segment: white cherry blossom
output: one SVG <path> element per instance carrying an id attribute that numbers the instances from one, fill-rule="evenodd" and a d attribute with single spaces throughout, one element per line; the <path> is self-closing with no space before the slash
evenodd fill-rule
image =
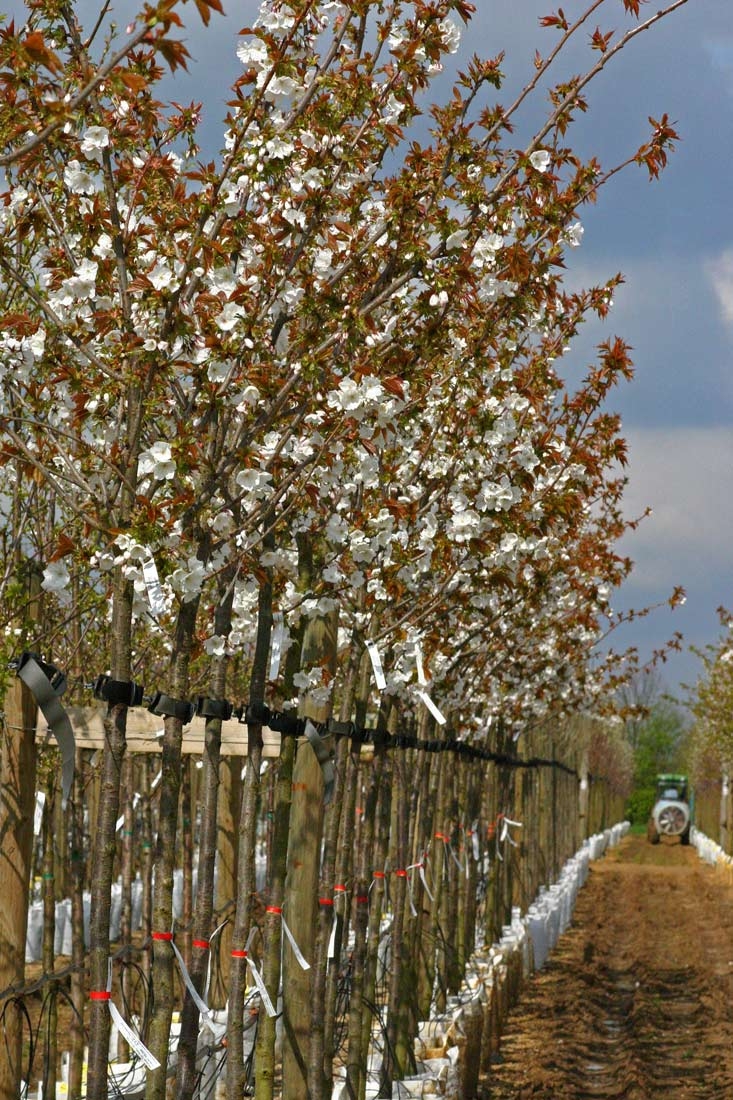
<path id="1" fill-rule="evenodd" d="M 82 154 L 89 160 L 95 161 L 101 165 L 103 161 L 103 151 L 109 147 L 109 134 L 106 128 L 101 126 L 90 126 L 85 131 L 82 140 L 80 149 Z"/>
<path id="2" fill-rule="evenodd" d="M 69 571 L 63 559 L 50 563 L 44 568 L 41 586 L 44 590 L 54 595 L 62 603 L 69 604 L 72 596 L 68 590 L 71 580 Z"/>
<path id="3" fill-rule="evenodd" d="M 100 188 L 100 184 L 94 174 L 82 166 L 78 160 L 73 159 L 65 166 L 63 176 L 65 184 L 72 193 L 82 195 L 94 195 Z"/>
<path id="4" fill-rule="evenodd" d="M 550 154 L 547 150 L 539 149 L 530 154 L 529 160 L 533 168 L 541 173 L 545 173 L 549 168 L 551 160 Z"/>
<path id="5" fill-rule="evenodd" d="M 141 453 L 139 463 L 139 475 L 144 476 L 151 475 L 155 481 L 171 480 L 175 477 L 176 467 L 172 457 L 171 447 L 166 441 L 158 440 L 148 449 Z"/>

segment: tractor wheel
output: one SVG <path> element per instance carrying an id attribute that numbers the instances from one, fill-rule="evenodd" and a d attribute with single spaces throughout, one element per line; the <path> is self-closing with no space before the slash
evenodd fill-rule
<path id="1" fill-rule="evenodd" d="M 690 829 L 689 825 L 681 835 L 680 833 L 680 843 L 686 846 L 690 844 Z"/>
<path id="2" fill-rule="evenodd" d="M 650 844 L 658 844 L 660 841 L 660 836 L 654 824 L 653 820 L 650 820 L 647 827 L 647 839 Z"/>

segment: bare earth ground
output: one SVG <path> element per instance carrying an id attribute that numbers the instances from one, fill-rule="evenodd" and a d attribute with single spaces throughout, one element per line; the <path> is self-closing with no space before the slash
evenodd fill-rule
<path id="1" fill-rule="evenodd" d="M 627 837 L 619 848 L 591 867 L 588 883 L 579 896 L 572 926 L 560 941 L 545 969 L 525 986 L 520 1005 L 510 1015 L 501 1049 L 479 1096 L 493 1100 L 733 1100 L 733 890 L 725 871 L 716 871 L 699 861 L 696 851 L 669 839 L 654 848 L 640 837 Z"/>

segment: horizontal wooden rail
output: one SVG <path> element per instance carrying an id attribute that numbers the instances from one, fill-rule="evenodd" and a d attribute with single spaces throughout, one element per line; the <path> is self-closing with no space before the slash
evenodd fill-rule
<path id="1" fill-rule="evenodd" d="M 135 707 L 128 710 L 127 719 L 127 748 L 132 753 L 159 753 L 164 719 L 142 708 Z M 93 750 L 104 748 L 104 706 L 72 706 L 66 708 L 76 740 L 77 748 Z M 222 722 L 222 735 L 221 754 L 229 756 L 247 756 L 247 726 L 235 720 Z M 204 717 L 196 717 L 184 728 L 182 750 L 184 754 L 199 755 L 203 752 L 205 721 Z M 268 758 L 277 758 L 280 751 L 280 734 L 264 726 L 263 731 L 263 757 Z M 56 743 L 43 715 L 40 711 L 36 731 L 36 739 L 39 744 Z"/>

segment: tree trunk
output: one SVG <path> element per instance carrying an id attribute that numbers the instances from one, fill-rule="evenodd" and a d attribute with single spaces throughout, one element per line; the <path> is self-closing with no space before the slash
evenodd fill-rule
<path id="1" fill-rule="evenodd" d="M 393 897 L 393 920 L 390 940 L 391 958 L 389 981 L 386 1051 L 382 1066 L 380 1093 L 391 1095 L 393 1081 L 405 1076 L 411 1059 L 407 1046 L 410 1019 L 413 1012 L 414 994 L 414 976 L 411 965 L 411 951 L 406 939 L 406 918 L 408 901 L 407 842 L 408 831 L 406 757 L 401 753 L 396 753 L 393 763 L 393 838 L 391 846 L 391 859 L 394 869 L 392 885 Z"/>
<path id="2" fill-rule="evenodd" d="M 338 959 L 328 961 L 328 953 L 333 923 L 339 918 L 333 904 L 338 840 L 345 802 L 347 763 L 351 761 L 349 740 L 345 738 L 337 742 L 335 754 L 335 781 L 332 801 L 326 809 L 323 852 L 319 888 L 319 913 L 313 964 L 313 989 L 311 1015 L 310 1091 L 315 1100 L 330 1097 L 332 1092 L 334 1019 L 338 968 Z M 355 695 L 368 697 L 368 683 L 360 673 L 358 692 L 356 688 L 357 674 L 366 654 L 362 654 L 362 661 L 353 655 L 350 661 L 340 702 L 339 717 L 340 722 L 350 722 Z M 354 646 L 352 654 L 358 652 Z"/>
<path id="3" fill-rule="evenodd" d="M 122 787 L 124 794 L 121 846 L 121 894 L 120 937 L 122 945 L 129 946 L 132 942 L 132 889 L 133 867 L 133 824 L 134 820 L 133 801 L 134 775 L 134 758 L 126 754 L 123 764 Z M 124 1012 L 129 1010 L 132 999 L 133 977 L 134 971 L 130 964 L 130 957 L 124 956 L 121 963 L 120 979 L 121 999 Z M 129 1060 L 129 1045 L 121 1034 L 118 1039 L 118 1058 L 121 1063 Z"/>
<path id="4" fill-rule="evenodd" d="M 369 922 L 375 920 L 379 923 L 380 913 L 378 907 L 381 901 L 381 893 L 373 898 L 374 911 L 370 914 L 370 898 L 369 889 L 373 879 L 374 842 L 382 769 L 382 757 L 373 761 L 369 770 L 369 779 L 364 806 L 364 826 L 359 847 L 359 864 L 354 886 L 355 915 L 354 920 L 354 949 L 352 957 L 352 979 L 349 1005 L 346 1095 L 351 1100 L 357 1100 L 362 1066 L 367 1054 L 362 1045 L 364 1019 L 369 1007 L 365 1003 Z"/>
<path id="5" fill-rule="evenodd" d="M 83 1057 L 85 1041 L 84 1031 L 85 989 L 83 966 L 86 953 L 84 938 L 84 912 L 83 897 L 86 867 L 86 849 L 84 833 L 84 755 L 82 750 L 77 750 L 71 808 L 71 852 L 72 952 L 71 997 L 73 1012 L 70 1029 L 69 1096 L 73 1097 L 81 1095 Z"/>
<path id="6" fill-rule="evenodd" d="M 275 798 L 272 842 L 268 875 L 268 901 L 264 923 L 263 979 L 273 1005 L 277 1004 L 281 973 L 282 927 L 280 913 L 282 909 L 288 848 L 288 837 L 293 781 L 293 769 L 295 754 L 295 738 L 283 734 L 282 739 Z M 276 1029 L 275 1021 L 261 1010 L 255 1054 L 255 1100 L 273 1100 L 276 1071 L 275 1049 Z M 241 1100 L 241 1093 L 232 1093 L 228 1081 L 228 1100 Z"/>
<path id="7" fill-rule="evenodd" d="M 173 922 L 173 892 L 177 826 L 182 766 L 182 722 L 179 717 L 165 716 L 162 744 L 160 795 L 157 838 L 155 846 L 153 904 L 152 956 L 153 1005 L 148 1036 L 148 1047 L 160 1063 L 159 1068 L 148 1072 L 146 1086 L 146 1100 L 165 1100 L 168 1053 L 171 1021 L 174 1004 L 174 954 L 170 941 Z M 175 700 L 185 700 L 188 692 L 188 670 L 199 602 L 197 598 L 180 605 L 173 651 L 172 695 Z"/>
<path id="8" fill-rule="evenodd" d="M 89 822 L 94 840 L 93 867 L 91 883 L 90 948 L 90 992 L 100 994 L 107 990 L 108 971 L 111 895 L 116 849 L 116 825 L 119 814 L 121 777 L 126 745 L 127 706 L 121 704 L 109 705 L 105 721 L 105 740 L 97 820 Z M 90 1000 L 90 1010 L 87 1100 L 108 1100 L 107 1071 L 110 1023 L 109 1006 L 102 998 Z M 131 658 L 132 586 L 119 569 L 117 576 L 112 619 L 112 678 L 129 683 L 131 676 Z"/>
<path id="9" fill-rule="evenodd" d="M 248 832 L 242 814 L 243 790 L 242 772 L 247 769 L 247 757 L 226 756 L 220 758 L 218 795 L 217 799 L 216 890 L 215 898 L 217 923 L 222 922 L 226 916 L 232 917 L 218 935 L 216 946 L 218 964 L 213 970 L 209 1004 L 213 1008 L 223 1008 L 229 996 L 231 963 L 232 936 L 234 924 L 234 913 L 237 894 L 239 852 L 241 828 Z M 256 782 L 259 788 L 259 772 Z M 254 860 L 254 846 L 251 854 Z"/>
<path id="10" fill-rule="evenodd" d="M 201 806 L 201 830 L 199 847 L 197 892 L 191 949 L 192 955 L 189 970 L 192 982 L 199 995 L 203 994 L 209 960 L 208 940 L 212 930 L 216 856 L 220 753 L 222 718 L 210 715 L 206 720 L 202 775 Z M 191 1100 L 196 1084 L 196 1055 L 199 1026 L 199 1010 L 190 992 L 186 989 L 183 1007 L 179 1042 L 176 1092 L 177 1100 Z M 228 582 L 215 616 L 215 633 L 226 638 L 231 630 L 231 612 L 234 586 Z M 227 657 L 218 657 L 212 663 L 210 698 L 215 701 L 224 700 L 226 689 Z"/>
<path id="11" fill-rule="evenodd" d="M 232 832 L 230 850 L 232 856 L 237 853 L 236 907 L 231 937 L 227 949 L 230 959 L 229 1010 L 227 1024 L 227 1077 L 226 1086 L 228 1100 L 240 1100 L 247 1084 L 243 1048 L 245 1026 L 244 1009 L 248 971 L 246 957 L 253 921 L 253 910 L 257 895 L 256 862 L 263 740 L 261 720 L 248 722 L 248 752 L 238 837 Z M 270 570 L 266 570 L 259 589 L 257 631 L 250 683 L 250 708 L 262 707 L 264 703 L 272 625 L 272 579 Z M 258 1031 L 258 1040 L 265 1025 L 266 1009 L 261 1004 Z M 264 543 L 269 547 L 273 543 L 269 537 Z M 274 1005 L 277 998 L 277 985 L 274 991 Z"/>
<path id="12" fill-rule="evenodd" d="M 33 843 L 36 705 L 32 694 L 19 678 L 15 678 L 8 689 L 4 706 L 5 715 L 0 764 L 0 896 L 4 899 L 0 909 L 0 990 L 23 982 L 24 975 L 29 885 Z M 6 1009 L 4 1023 L 4 1056 L 0 1058 L 0 1100 L 16 1100 L 20 1093 L 22 1024 L 24 1018 L 19 1006 L 11 1003 Z"/>
<path id="13" fill-rule="evenodd" d="M 310 967 L 315 957 L 318 906 L 317 902 L 324 812 L 324 786 L 321 767 L 310 744 L 301 741 L 296 754 L 293 776 L 293 788 L 284 901 L 284 916 L 299 948 Z M 312 969 L 304 970 L 297 960 L 289 942 L 283 948 L 283 1100 L 302 1100 L 307 1096 L 312 1100 L 309 1085 L 308 1067 L 310 1063 L 311 1014 L 313 982 Z M 336 609 L 324 618 L 310 621 L 305 633 L 300 666 L 307 668 L 319 665 L 328 669 L 332 678 L 336 671 L 338 614 Z M 306 696 L 301 716 L 325 723 L 330 715 L 330 703 L 318 705 Z"/>
<path id="14" fill-rule="evenodd" d="M 42 894 L 44 914 L 43 928 L 42 957 L 43 973 L 50 974 L 54 971 L 55 955 L 56 896 L 54 866 L 55 862 L 54 841 L 55 775 L 52 770 L 47 776 L 43 820 L 43 830 Z M 50 987 L 47 1009 L 46 1033 L 48 1038 L 43 1066 L 42 1084 L 43 1096 L 55 1096 L 57 1062 L 57 988 L 55 984 Z"/>

